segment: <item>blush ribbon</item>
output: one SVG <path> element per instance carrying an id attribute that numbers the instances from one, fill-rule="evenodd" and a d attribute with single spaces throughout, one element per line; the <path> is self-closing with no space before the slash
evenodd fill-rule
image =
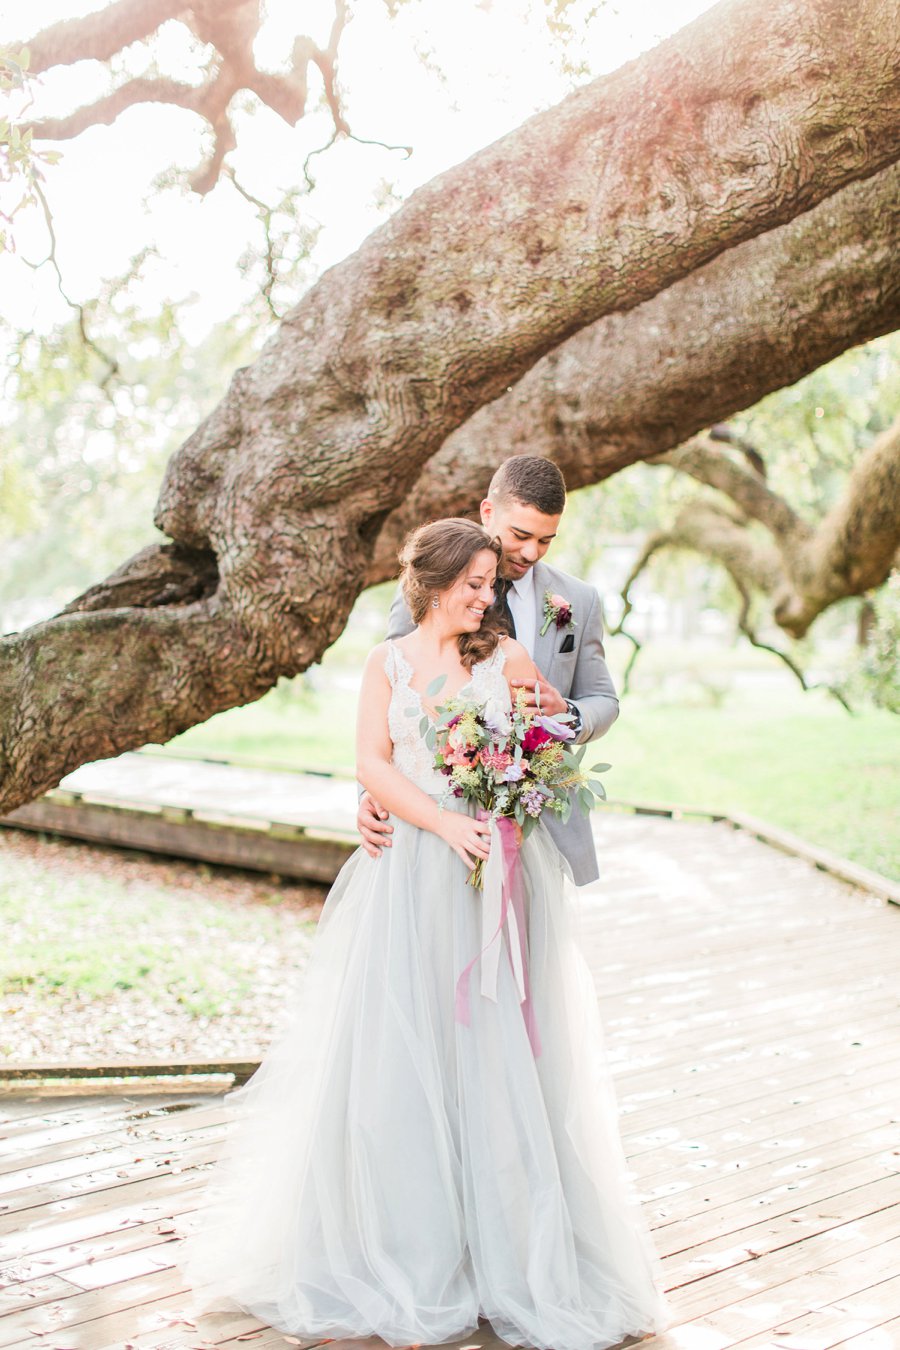
<path id="1" fill-rule="evenodd" d="M 532 1003 L 528 967 L 523 875 L 514 822 L 510 817 L 502 817 L 490 819 L 490 849 L 483 876 L 482 929 L 482 948 L 461 973 L 457 981 L 455 1009 L 456 1021 L 470 1026 L 469 983 L 474 964 L 481 958 L 481 995 L 496 1002 L 498 973 L 504 928 L 507 934 L 507 949 L 532 1051 L 536 1058 L 542 1051 Z M 480 809 L 478 818 L 487 819 L 487 813 Z"/>

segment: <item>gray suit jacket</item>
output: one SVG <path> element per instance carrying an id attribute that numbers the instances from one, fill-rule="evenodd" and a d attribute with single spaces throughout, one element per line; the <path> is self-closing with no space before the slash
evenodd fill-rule
<path id="1" fill-rule="evenodd" d="M 606 732 L 618 716 L 619 706 L 614 686 L 605 661 L 601 602 L 595 587 L 539 561 L 534 568 L 537 617 L 534 662 L 545 678 L 565 697 L 576 703 L 582 718 L 582 729 L 576 739 L 580 742 L 595 740 Z M 570 864 L 576 884 L 583 885 L 598 879 L 599 873 L 589 819 L 575 808 L 566 824 L 547 811 L 543 818 L 560 851 Z M 558 630 L 553 623 L 542 637 L 544 595 L 546 591 L 562 595 L 571 605 L 576 628 Z M 398 638 L 411 631 L 414 626 L 402 594 L 398 589 L 389 617 L 388 638 Z M 574 640 L 573 650 L 566 652 L 561 650 L 570 631 Z"/>

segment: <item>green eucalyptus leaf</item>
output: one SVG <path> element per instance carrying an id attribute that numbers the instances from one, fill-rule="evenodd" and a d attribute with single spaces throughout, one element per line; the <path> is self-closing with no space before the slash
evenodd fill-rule
<path id="1" fill-rule="evenodd" d="M 437 677 L 429 683 L 425 691 L 426 696 L 432 698 L 437 695 L 444 686 L 448 676 L 445 674 Z"/>
<path id="2" fill-rule="evenodd" d="M 590 773 L 598 773 L 608 771 L 612 766 L 607 763 L 599 763 L 591 766 Z"/>

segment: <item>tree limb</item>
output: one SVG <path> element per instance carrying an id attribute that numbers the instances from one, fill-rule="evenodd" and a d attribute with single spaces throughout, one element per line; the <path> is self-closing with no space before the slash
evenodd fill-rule
<path id="1" fill-rule="evenodd" d="M 261 23 L 260 0 L 195 0 L 188 8 L 178 0 L 120 0 L 116 3 L 83 18 L 64 21 L 34 36 L 28 44 L 32 54 L 32 69 L 37 72 L 87 59 L 106 61 L 132 42 L 150 38 L 165 20 L 180 19 L 200 42 L 214 46 L 218 58 L 208 79 L 196 86 L 170 79 L 139 77 L 126 81 L 108 95 L 62 117 L 31 122 L 27 128 L 35 140 L 71 140 L 93 125 L 110 125 L 127 109 L 142 103 L 168 103 L 196 113 L 208 122 L 214 137 L 212 154 L 191 176 L 191 187 L 203 195 L 217 183 L 226 154 L 237 145 L 228 110 L 231 100 L 242 88 L 250 91 L 292 126 L 305 115 L 309 64 L 315 64 L 322 76 L 336 134 L 351 133 L 341 106 L 336 77 L 338 46 L 349 17 L 346 0 L 335 0 L 335 16 L 327 46 L 322 50 L 308 37 L 298 37 L 293 44 L 291 67 L 284 75 L 258 70 L 252 50 Z"/>
<path id="2" fill-rule="evenodd" d="M 610 314 L 557 348 L 504 395 L 475 414 L 449 438 L 428 463 L 410 495 L 386 520 L 367 573 L 370 584 L 393 575 L 402 538 L 417 524 L 440 515 L 475 513 L 493 466 L 508 454 L 533 453 L 555 460 L 572 489 L 607 478 L 628 465 L 667 451 L 779 388 L 790 385 L 851 346 L 900 328 L 900 166 L 895 165 L 867 181 L 856 183 L 783 226 L 734 247 L 628 313 Z"/>
<path id="3" fill-rule="evenodd" d="M 669 454 L 650 461 L 671 466 L 726 494 L 741 511 L 767 528 L 780 554 L 778 582 L 753 581 L 773 598 L 775 621 L 795 638 L 803 637 L 818 614 L 833 603 L 882 585 L 896 564 L 900 540 L 900 415 L 860 457 L 852 470 L 839 501 L 816 527 L 800 520 L 786 501 L 768 487 L 756 475 L 704 438 L 696 438 Z"/>
<path id="4" fill-rule="evenodd" d="M 664 464 L 690 475 L 700 482 L 723 492 L 749 517 L 762 523 L 779 541 L 785 551 L 794 551 L 810 538 L 813 529 L 802 520 L 785 499 L 771 489 L 757 473 L 721 450 L 707 437 L 697 437 L 663 456 L 653 458 L 650 462 Z"/>
<path id="5" fill-rule="evenodd" d="M 780 626 L 797 638 L 805 634 L 813 621 L 828 605 L 849 596 L 860 595 L 882 584 L 897 564 L 900 547 L 900 415 L 858 459 L 840 498 L 786 569 L 789 584 L 776 600 L 774 615 Z"/>
<path id="6" fill-rule="evenodd" d="M 623 626 L 633 607 L 630 590 L 653 556 L 663 548 L 686 549 L 718 562 L 727 572 L 737 591 L 740 601 L 737 623 L 738 629 L 754 647 L 774 655 L 790 670 L 805 692 L 824 687 L 849 713 L 854 712 L 845 695 L 837 686 L 824 682 L 810 682 L 798 662 L 790 653 L 760 638 L 750 618 L 753 591 L 761 591 L 770 595 L 785 583 L 778 552 L 765 537 L 759 538 L 749 533 L 744 518 L 715 501 L 698 498 L 683 507 L 667 530 L 653 532 L 645 541 L 621 589 L 623 612 L 618 625 L 609 631 L 626 636 L 634 646 L 623 681 L 623 692 L 627 692 L 631 674 L 641 645 L 638 639 Z"/>

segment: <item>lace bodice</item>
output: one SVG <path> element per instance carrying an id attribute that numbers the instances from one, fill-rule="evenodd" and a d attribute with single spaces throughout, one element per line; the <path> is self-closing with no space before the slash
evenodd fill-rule
<path id="1" fill-rule="evenodd" d="M 393 745 L 392 764 L 417 786 L 431 795 L 443 795 L 448 780 L 433 768 L 433 755 L 426 745 L 420 730 L 420 721 L 424 710 L 419 693 L 411 687 L 412 667 L 395 641 L 388 640 L 385 667 L 392 689 L 388 713 L 389 732 Z M 503 673 L 506 658 L 502 642 L 492 655 L 472 667 L 471 678 L 457 693 L 478 702 L 497 701 L 505 710 L 511 706 L 509 687 Z"/>

